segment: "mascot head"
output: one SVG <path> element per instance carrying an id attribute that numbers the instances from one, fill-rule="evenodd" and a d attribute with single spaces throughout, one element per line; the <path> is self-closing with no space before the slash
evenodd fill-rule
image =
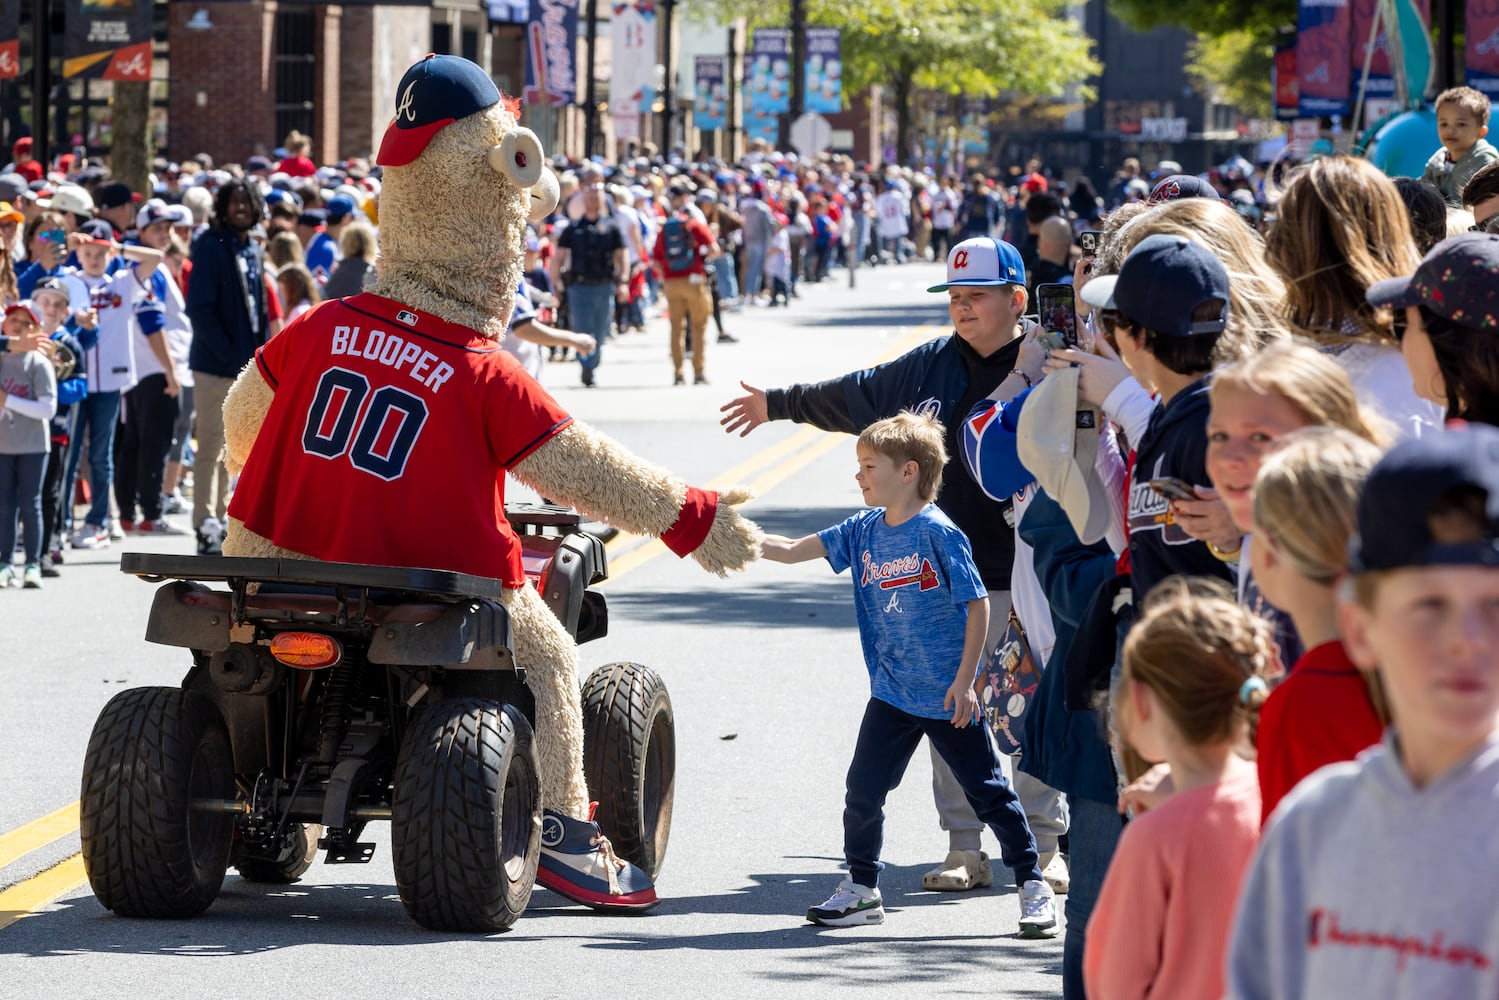
<path id="1" fill-rule="evenodd" d="M 378 283 L 370 290 L 476 329 L 494 339 L 503 338 L 522 267 L 525 223 L 546 217 L 556 206 L 558 181 L 544 163 L 544 151 L 535 133 L 518 125 L 519 102 L 502 97 L 492 80 L 474 63 L 456 56 L 430 55 L 409 69 L 397 87 L 393 120 L 385 132 L 376 161 L 385 169 L 380 201 L 381 243 Z"/>

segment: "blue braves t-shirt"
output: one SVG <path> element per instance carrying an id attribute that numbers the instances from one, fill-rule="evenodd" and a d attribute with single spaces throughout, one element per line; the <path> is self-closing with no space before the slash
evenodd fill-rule
<path id="1" fill-rule="evenodd" d="M 818 533 L 835 573 L 852 568 L 857 616 L 864 656 L 871 676 L 871 696 L 910 714 L 925 718 L 950 718 L 942 703 L 960 667 L 968 614 L 967 603 L 987 595 L 966 537 L 940 509 L 931 504 L 898 527 L 885 524 L 883 507 L 866 510 Z"/>

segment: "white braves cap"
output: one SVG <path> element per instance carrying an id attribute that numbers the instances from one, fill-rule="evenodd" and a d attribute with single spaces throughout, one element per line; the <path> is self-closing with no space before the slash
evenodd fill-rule
<path id="1" fill-rule="evenodd" d="M 930 287 L 928 292 L 942 292 L 953 286 L 989 286 L 1007 284 L 1026 284 L 1024 265 L 1018 250 L 1008 242 L 990 237 L 975 237 L 956 244 L 949 252 L 946 282 Z"/>

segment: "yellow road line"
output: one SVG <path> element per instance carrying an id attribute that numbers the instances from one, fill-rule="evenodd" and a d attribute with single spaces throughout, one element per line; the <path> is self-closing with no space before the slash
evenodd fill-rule
<path id="1" fill-rule="evenodd" d="M 19 858 L 55 840 L 78 831 L 80 803 L 75 802 L 26 825 L 0 835 L 0 868 L 7 866 Z"/>
<path id="2" fill-rule="evenodd" d="M 775 467 L 748 485 L 757 499 L 842 443 L 843 436 L 806 426 L 795 434 L 713 478 L 708 488 L 723 489 L 770 465 Z M 0 893 L 0 931 L 55 900 L 87 882 L 81 854 L 75 854 L 57 865 Z M 39 819 L 0 836 L 0 868 L 78 829 L 79 803 L 75 802 Z M 656 538 L 631 547 L 642 538 L 622 532 L 608 547 L 628 550 L 610 558 L 610 582 L 668 551 Z M 890 361 L 941 332 L 941 328 L 923 325 L 888 349 L 874 364 Z"/>
<path id="3" fill-rule="evenodd" d="M 85 884 L 87 878 L 81 854 L 75 854 L 56 866 L 0 893 L 0 931 L 34 913 L 45 905 Z"/>

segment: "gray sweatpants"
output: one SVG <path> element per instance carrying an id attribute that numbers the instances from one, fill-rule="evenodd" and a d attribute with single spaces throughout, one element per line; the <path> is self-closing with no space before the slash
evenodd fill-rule
<path id="1" fill-rule="evenodd" d="M 1040 856 L 1057 851 L 1058 838 L 1068 830 L 1068 811 L 1065 795 L 1014 767 L 1015 760 L 1002 752 L 999 756 L 1003 768 L 1023 806 Z M 955 777 L 928 741 L 932 765 L 934 799 L 941 828 L 949 833 L 949 850 L 979 850 L 984 827 L 975 814 Z M 990 650 L 1005 632 L 1012 603 L 1009 591 L 989 591 L 990 617 L 985 649 Z"/>

